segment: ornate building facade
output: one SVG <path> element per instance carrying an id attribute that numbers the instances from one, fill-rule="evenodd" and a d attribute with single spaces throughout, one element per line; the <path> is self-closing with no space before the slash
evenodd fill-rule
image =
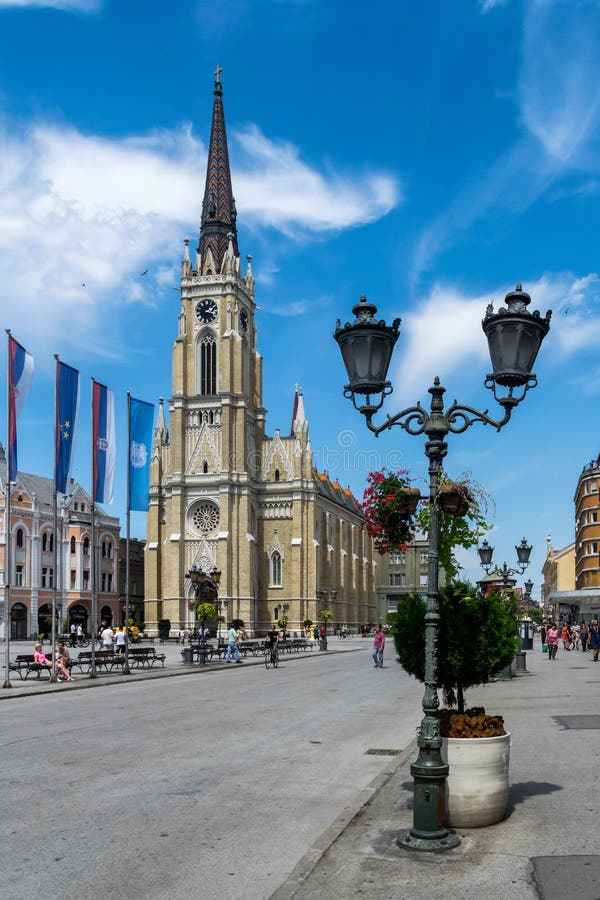
<path id="1" fill-rule="evenodd" d="M 173 628 L 194 626 L 194 613 L 188 608 L 194 592 L 187 574 L 193 565 L 205 571 L 221 570 L 219 597 L 226 604 L 227 618 L 242 618 L 249 630 L 264 631 L 284 612 L 293 630 L 306 619 L 316 620 L 323 606 L 331 607 L 336 622 L 356 625 L 376 618 L 372 541 L 363 530 L 362 512 L 351 493 L 314 468 L 302 393 L 296 389 L 290 433 L 267 436 L 262 379 L 262 361 L 257 347 L 256 308 L 250 255 L 243 274 L 240 260 L 220 78 L 217 73 L 199 244 L 192 262 L 187 238 L 181 266 L 181 305 L 172 352 L 172 395 L 168 401 L 168 428 L 164 402 L 160 400 L 153 447 L 145 561 L 146 629 L 155 632 L 159 619 L 169 619 Z"/>
<path id="2" fill-rule="evenodd" d="M 0 588 L 3 592 L 6 582 L 10 584 L 10 610 L 8 618 L 11 639 L 24 640 L 34 635 L 51 633 L 53 588 L 56 583 L 57 627 L 59 631 L 68 627 L 71 622 L 81 623 L 85 631 L 91 631 L 92 585 L 92 571 L 91 496 L 77 483 L 72 481 L 69 495 L 62 496 L 58 508 L 56 536 L 54 532 L 53 503 L 54 480 L 35 475 L 19 472 L 16 484 L 12 486 L 10 499 L 11 571 L 6 571 L 5 495 L 7 488 L 7 462 L 4 448 L 0 445 Z M 119 520 L 106 514 L 101 507 L 96 506 L 95 516 L 97 597 L 99 620 L 121 624 L 118 582 Z M 5 636 L 6 621 L 0 622 L 0 638 Z M 57 572 L 54 565 L 54 543 L 57 539 Z"/>

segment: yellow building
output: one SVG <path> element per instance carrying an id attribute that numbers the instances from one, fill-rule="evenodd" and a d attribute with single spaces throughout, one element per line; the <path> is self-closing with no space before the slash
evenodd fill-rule
<path id="1" fill-rule="evenodd" d="M 546 540 L 547 546 L 547 555 L 542 570 L 543 581 L 542 590 L 542 602 L 544 615 L 548 618 L 554 618 L 558 621 L 560 613 L 566 614 L 571 613 L 571 602 L 566 599 L 567 595 L 575 591 L 575 563 L 576 555 L 574 542 L 561 549 L 553 549 L 551 536 L 549 534 Z M 559 599 L 559 593 L 563 599 Z"/>
<path id="2" fill-rule="evenodd" d="M 315 471 L 302 393 L 296 388 L 290 433 L 265 434 L 266 411 L 263 406 L 262 361 L 257 347 L 256 308 L 250 255 L 242 275 L 237 239 L 236 210 L 232 190 L 220 78 L 217 73 L 199 244 L 192 262 L 187 239 L 181 266 L 181 305 L 172 352 L 172 395 L 168 402 L 168 423 L 161 398 L 154 437 L 145 560 L 145 623 L 151 634 L 161 619 L 169 619 L 173 629 L 195 625 L 189 602 L 194 596 L 188 573 L 193 565 L 207 572 L 217 568 L 221 571 L 219 595 L 228 619 L 243 618 L 248 630 L 265 631 L 282 613 L 288 615 L 289 628 L 299 630 L 305 618 L 316 621 L 321 608 L 330 606 L 336 623 L 354 625 L 376 620 L 372 542 L 363 530 L 363 517 L 352 493 Z"/>
<path id="3" fill-rule="evenodd" d="M 575 585 L 576 589 L 600 587 L 600 457 L 585 466 L 579 477 L 574 499 L 575 505 Z"/>

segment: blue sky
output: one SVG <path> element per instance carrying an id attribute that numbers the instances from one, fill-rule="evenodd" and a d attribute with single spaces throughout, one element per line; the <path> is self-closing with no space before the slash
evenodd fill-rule
<path id="1" fill-rule="evenodd" d="M 332 332 L 364 291 L 388 320 L 402 316 L 402 330 L 390 372 L 395 386 L 384 412 L 429 400 L 427 389 L 438 374 L 453 400 L 500 412 L 483 383 L 490 366 L 480 322 L 489 301 L 497 305 L 518 280 L 532 294 L 534 308 L 555 310 L 551 328 L 535 367 L 539 382 L 501 433 L 479 426 L 449 440 L 448 473 L 470 472 L 496 499 L 495 530 L 491 538 L 498 562 L 515 560 L 514 545 L 525 535 L 534 546 L 529 573 L 538 597 L 547 533 L 558 548 L 574 539 L 573 494 L 581 467 L 598 454 L 597 419 L 600 324 L 597 236 L 600 230 L 600 1 L 590 0 L 383 0 L 372 10 L 356 0 L 183 0 L 174 5 L 152 0 L 0 0 L 0 298 L 3 324 L 36 358 L 35 380 L 19 428 L 20 469 L 52 476 L 54 353 L 82 372 L 82 404 L 74 476 L 90 489 L 89 378 L 94 377 L 115 389 L 122 444 L 113 514 L 124 516 L 126 390 L 150 402 L 171 393 L 171 344 L 177 331 L 179 265 L 185 236 L 197 240 L 213 94 L 213 69 L 221 64 L 241 256 L 252 253 L 269 432 L 289 429 L 295 383 L 302 385 L 316 463 L 361 495 L 367 467 L 406 465 L 425 488 L 423 441 L 398 429 L 376 440 L 342 395 L 344 373 Z M 468 576 L 482 574 L 473 552 L 462 557 Z M 133 515 L 132 535 L 144 536 L 144 516 Z"/>

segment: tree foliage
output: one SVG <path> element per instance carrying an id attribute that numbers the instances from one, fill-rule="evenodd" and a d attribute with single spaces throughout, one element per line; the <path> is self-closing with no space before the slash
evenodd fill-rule
<path id="1" fill-rule="evenodd" d="M 442 689 L 445 703 L 450 707 L 457 706 L 460 713 L 465 711 L 464 693 L 467 688 L 484 683 L 511 663 L 520 643 L 517 616 L 518 601 L 513 593 L 493 589 L 484 597 L 480 590 L 464 582 L 455 582 L 440 589 L 440 607 L 437 684 Z M 426 602 L 420 595 L 412 594 L 399 600 L 397 612 L 390 617 L 398 661 L 407 672 L 423 683 L 425 675 L 425 626 Z"/>

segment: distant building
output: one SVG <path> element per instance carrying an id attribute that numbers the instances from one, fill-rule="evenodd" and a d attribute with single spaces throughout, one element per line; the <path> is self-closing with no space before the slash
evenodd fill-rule
<path id="1" fill-rule="evenodd" d="M 543 581 L 542 588 L 542 606 L 545 617 L 558 619 L 560 612 L 571 612 L 571 610 L 561 609 L 557 594 L 575 591 L 575 541 L 562 549 L 553 549 L 551 536 L 549 534 L 546 540 L 547 546 L 547 555 L 542 570 Z M 567 605 L 563 598 L 563 606 Z"/>
<path id="2" fill-rule="evenodd" d="M 387 553 L 379 557 L 377 571 L 377 598 L 378 620 L 385 623 L 387 619 L 387 615 L 396 611 L 399 598 L 404 595 L 415 593 L 427 596 L 428 584 L 428 565 L 429 541 L 425 538 L 415 540 L 406 550 Z M 445 584 L 445 574 L 442 568 L 440 574 L 440 584 Z"/>
<path id="3" fill-rule="evenodd" d="M 10 639 L 27 639 L 33 635 L 51 633 L 52 615 L 52 593 L 56 577 L 57 627 L 59 631 L 67 628 L 71 622 L 81 623 L 86 631 L 91 631 L 91 603 L 92 599 L 91 570 L 91 497 L 79 484 L 72 482 L 70 495 L 60 495 L 57 517 L 57 573 L 54 568 L 53 480 L 21 472 L 11 490 L 11 572 L 6 572 L 5 507 L 7 463 L 4 449 L 0 443 L 0 590 L 3 598 L 6 581 L 10 583 Z M 108 516 L 101 507 L 96 506 L 96 571 L 99 621 L 119 622 L 119 605 L 117 551 L 120 527 L 118 518 Z M 0 631 L 0 638 L 5 635 L 5 615 L 3 615 Z"/>
<path id="4" fill-rule="evenodd" d="M 144 623 L 144 558 L 145 540 L 129 539 L 129 618 L 134 619 L 134 624 L 139 625 Z M 118 573 L 118 581 L 120 588 L 120 617 L 118 624 L 125 624 L 126 555 L 127 549 L 127 542 L 126 538 L 121 538 L 119 544 Z"/>
<path id="5" fill-rule="evenodd" d="M 574 498 L 575 509 L 575 589 L 600 587 L 600 456 L 583 467 L 578 480 Z"/>

